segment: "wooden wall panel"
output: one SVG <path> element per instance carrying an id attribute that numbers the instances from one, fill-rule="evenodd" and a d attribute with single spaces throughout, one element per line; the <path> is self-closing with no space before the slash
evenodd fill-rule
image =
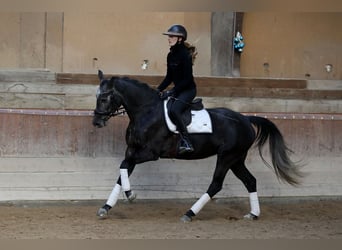
<path id="1" fill-rule="evenodd" d="M 32 115 L 10 114 L 0 114 L 0 128 L 2 132 L 0 136 L 1 140 L 1 155 L 4 157 L 76 157 L 111 157 L 118 153 L 123 151 L 124 147 L 123 142 L 124 142 L 125 128 L 127 124 L 127 117 L 118 117 L 109 121 L 107 127 L 99 129 L 92 126 L 92 116 L 71 116 L 49 115 Z"/>
<path id="2" fill-rule="evenodd" d="M 91 123 L 92 115 L 48 115 L 8 114 L 0 113 L 0 128 L 2 132 L 0 136 L 0 200 L 23 200 L 106 199 L 118 176 L 120 163 L 123 159 L 125 148 L 124 136 L 128 120 L 126 116 L 112 118 L 107 127 L 99 129 L 93 127 Z M 342 177 L 341 167 L 342 163 L 341 153 L 342 145 L 342 120 L 339 115 L 329 121 L 328 116 L 301 119 L 297 113 L 297 119 L 290 119 L 287 113 L 287 119 L 281 118 L 281 113 L 275 120 L 275 114 L 268 114 L 281 130 L 289 147 L 295 151 L 294 159 L 301 159 L 308 164 L 303 169 L 308 175 L 299 189 L 278 182 L 274 173 L 263 164 L 257 153 L 256 148 L 251 150 L 245 163 L 258 181 L 258 191 L 261 196 L 333 196 L 342 195 L 342 185 L 340 181 Z M 204 160 L 194 161 L 182 161 L 170 159 L 165 159 L 138 165 L 131 179 L 132 186 L 140 198 L 193 198 L 198 197 L 207 189 L 213 173 L 216 158 L 212 157 Z M 242 184 L 230 171 L 224 183 L 224 189 L 219 193 L 218 197 L 228 197 L 247 196 L 247 192 Z M 265 158 L 269 160 L 267 150 L 265 150 Z"/>

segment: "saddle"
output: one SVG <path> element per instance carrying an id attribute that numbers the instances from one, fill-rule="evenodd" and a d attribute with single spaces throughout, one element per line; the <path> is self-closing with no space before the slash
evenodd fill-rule
<path id="1" fill-rule="evenodd" d="M 182 114 L 182 119 L 185 125 L 188 126 L 190 123 L 192 119 L 192 117 L 191 110 L 198 111 L 204 109 L 204 106 L 201 98 L 198 98 L 194 99 Z M 167 103 L 167 109 L 169 117 L 170 117 L 169 112 L 171 106 L 173 101 L 175 101 L 171 98 L 170 98 Z M 171 120 L 173 123 L 172 119 Z"/>
<path id="2" fill-rule="evenodd" d="M 211 120 L 209 115 L 202 102 L 202 98 L 195 98 L 182 114 L 181 116 L 186 126 L 189 133 L 212 133 L 212 129 Z M 164 100 L 164 110 L 165 120 L 169 130 L 173 132 L 178 133 L 177 129 L 175 125 L 172 121 L 169 115 L 169 110 L 171 105 L 174 100 L 170 98 L 166 99 L 168 100 Z"/>

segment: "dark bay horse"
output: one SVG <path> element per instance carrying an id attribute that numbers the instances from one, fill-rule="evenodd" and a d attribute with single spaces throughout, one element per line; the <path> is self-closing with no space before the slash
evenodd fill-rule
<path id="1" fill-rule="evenodd" d="M 245 165 L 245 161 L 249 149 L 254 144 L 258 147 L 260 156 L 264 163 L 269 166 L 262 154 L 262 148 L 268 140 L 273 169 L 278 179 L 293 185 L 299 184 L 302 176 L 298 164 L 293 162 L 289 156 L 292 151 L 287 147 L 281 133 L 274 123 L 265 118 L 254 116 L 246 116 L 226 108 L 218 108 L 206 109 L 211 119 L 212 125 L 212 133 L 198 134 L 190 134 L 190 138 L 195 148 L 194 152 L 184 155 L 177 155 L 177 144 L 179 140 L 179 135 L 169 130 L 165 123 L 163 107 L 163 102 L 159 97 L 158 92 L 145 84 L 129 78 L 121 77 L 113 77 L 106 79 L 101 71 L 99 71 L 100 85 L 97 92 L 97 101 L 92 124 L 97 127 L 104 127 L 109 118 L 116 115 L 123 108 L 129 118 L 129 123 L 126 133 L 126 140 L 127 146 L 124 159 L 120 166 L 120 175 L 105 205 L 99 209 L 97 215 L 101 218 L 107 217 L 109 210 L 116 204 L 122 189 L 129 201 L 135 199 L 135 195 L 131 189 L 129 179 L 136 165 L 149 161 L 155 161 L 161 158 L 169 158 L 190 160 L 206 158 L 217 154 L 217 161 L 212 180 L 207 190 L 180 219 L 185 222 L 189 222 L 222 188 L 224 180 L 228 170 L 232 170 L 236 177 L 241 180 L 249 193 L 251 211 L 243 217 L 250 219 L 257 219 L 260 213 L 257 191 L 256 179 L 248 170 Z"/>

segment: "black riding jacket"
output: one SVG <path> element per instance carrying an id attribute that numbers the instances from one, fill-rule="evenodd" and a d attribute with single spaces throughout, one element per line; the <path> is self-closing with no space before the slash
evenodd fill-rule
<path id="1" fill-rule="evenodd" d="M 173 90 L 175 91 L 175 97 L 183 91 L 191 89 L 195 89 L 196 87 L 194 80 L 192 66 L 192 57 L 184 43 L 178 43 L 170 48 L 170 51 L 167 56 L 167 73 L 164 79 L 158 87 L 159 90 L 162 91 L 165 89 L 173 82 L 174 86 Z"/>

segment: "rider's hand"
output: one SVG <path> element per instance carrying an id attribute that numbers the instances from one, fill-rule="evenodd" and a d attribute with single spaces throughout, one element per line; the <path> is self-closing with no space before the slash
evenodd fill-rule
<path id="1" fill-rule="evenodd" d="M 163 95 L 163 91 L 158 88 L 157 87 L 158 94 L 161 99 Z"/>
<path id="2" fill-rule="evenodd" d="M 159 95 L 160 99 L 164 100 L 168 98 L 167 91 L 163 91 L 159 93 Z"/>
<path id="3" fill-rule="evenodd" d="M 162 100 L 164 100 L 171 96 L 171 98 L 174 94 L 174 91 L 173 90 L 169 90 L 167 91 L 159 92 L 159 95 Z"/>

